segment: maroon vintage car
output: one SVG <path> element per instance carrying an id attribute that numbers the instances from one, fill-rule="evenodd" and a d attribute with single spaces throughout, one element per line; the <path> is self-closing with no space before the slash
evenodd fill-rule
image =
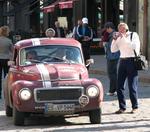
<path id="1" fill-rule="evenodd" d="M 100 81 L 93 78 L 89 78 L 88 72 L 84 61 L 80 43 L 74 39 L 56 38 L 34 38 L 17 42 L 14 46 L 13 61 L 10 61 L 10 69 L 4 83 L 4 94 L 6 110 L 6 116 L 13 116 L 13 120 L 15 125 L 24 125 L 25 117 L 31 114 L 42 114 L 48 116 L 62 116 L 76 114 L 80 115 L 83 113 L 88 113 L 91 123 L 101 123 L 101 104 L 103 100 L 103 87 Z"/>

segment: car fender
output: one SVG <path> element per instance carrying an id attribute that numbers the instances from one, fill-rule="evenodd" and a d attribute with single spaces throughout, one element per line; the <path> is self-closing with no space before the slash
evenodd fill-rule
<path id="1" fill-rule="evenodd" d="M 98 87 L 99 89 L 99 94 L 100 94 L 99 98 L 99 102 L 103 101 L 104 91 L 103 90 L 103 86 L 100 80 L 99 80 L 95 78 L 88 78 L 90 79 L 83 80 L 82 83 L 85 88 L 87 88 L 91 85 L 94 85 Z"/>

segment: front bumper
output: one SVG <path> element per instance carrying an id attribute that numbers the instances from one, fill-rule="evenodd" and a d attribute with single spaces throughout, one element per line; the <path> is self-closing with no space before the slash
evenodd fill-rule
<path id="1" fill-rule="evenodd" d="M 30 99 L 32 100 L 25 101 L 21 101 L 21 102 L 18 106 L 17 104 L 17 109 L 22 112 L 40 113 L 44 114 L 53 115 L 66 115 L 84 112 L 99 108 L 100 104 L 99 99 L 99 97 L 94 98 L 90 98 L 86 95 L 85 94 L 85 89 L 82 87 L 53 87 L 53 88 L 46 89 L 48 88 L 35 88 L 33 91 L 33 98 Z"/>

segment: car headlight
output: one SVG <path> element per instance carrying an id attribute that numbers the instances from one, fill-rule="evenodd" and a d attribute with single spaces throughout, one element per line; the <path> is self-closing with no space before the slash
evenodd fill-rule
<path id="1" fill-rule="evenodd" d="M 86 93 L 87 91 L 87 95 L 92 98 L 97 97 L 99 94 L 99 89 L 94 85 L 92 85 L 88 87 Z"/>
<path id="2" fill-rule="evenodd" d="M 24 88 L 19 91 L 19 95 L 20 99 L 24 100 L 25 101 L 29 100 L 31 97 L 31 92 L 28 88 Z"/>

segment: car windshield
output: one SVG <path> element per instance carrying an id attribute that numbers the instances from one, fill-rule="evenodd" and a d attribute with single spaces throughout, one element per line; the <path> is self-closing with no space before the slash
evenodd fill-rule
<path id="1" fill-rule="evenodd" d="M 39 63 L 68 63 L 83 64 L 83 60 L 81 54 L 80 49 L 76 47 L 70 46 L 52 45 L 39 45 L 41 46 L 37 46 L 25 48 L 21 49 L 20 54 L 20 65 L 29 65 Z"/>

